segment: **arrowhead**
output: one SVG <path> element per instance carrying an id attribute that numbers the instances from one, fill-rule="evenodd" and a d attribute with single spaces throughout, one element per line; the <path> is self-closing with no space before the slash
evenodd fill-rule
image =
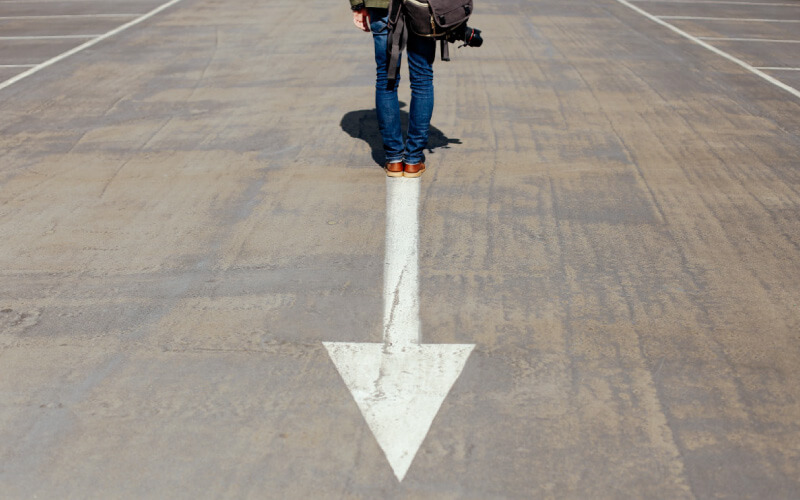
<path id="1" fill-rule="evenodd" d="M 356 402 L 369 427 L 386 456 L 398 480 L 402 481 L 412 461 L 428 432 L 433 420 L 446 396 L 463 369 L 467 359 L 474 348 L 474 344 L 407 344 L 403 346 L 391 346 L 374 343 L 350 343 L 324 342 L 325 347 Z"/>

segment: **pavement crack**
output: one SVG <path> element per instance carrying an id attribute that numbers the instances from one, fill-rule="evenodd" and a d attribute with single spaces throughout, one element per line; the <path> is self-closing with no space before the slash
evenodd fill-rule
<path id="1" fill-rule="evenodd" d="M 409 263 L 407 263 L 402 270 L 399 276 L 394 289 L 393 296 L 392 306 L 390 310 L 389 317 L 384 328 L 384 351 L 387 347 L 392 345 L 393 338 L 390 332 L 392 332 L 395 319 L 395 314 L 399 306 L 400 298 L 400 287 L 403 281 L 403 277 L 408 269 Z"/>

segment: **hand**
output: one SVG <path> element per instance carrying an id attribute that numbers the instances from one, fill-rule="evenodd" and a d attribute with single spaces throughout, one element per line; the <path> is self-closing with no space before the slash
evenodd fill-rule
<path id="1" fill-rule="evenodd" d="M 366 8 L 357 11 L 353 11 L 353 20 L 356 27 L 365 32 L 370 32 L 370 22 L 368 12 Z"/>

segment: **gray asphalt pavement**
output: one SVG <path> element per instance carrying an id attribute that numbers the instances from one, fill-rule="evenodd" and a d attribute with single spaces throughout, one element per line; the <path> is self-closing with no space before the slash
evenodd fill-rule
<path id="1" fill-rule="evenodd" d="M 483 48 L 453 50 L 451 63 L 436 62 L 436 104 L 427 170 L 419 182 L 419 316 L 423 343 L 475 345 L 401 482 L 322 342 L 382 342 L 387 185 L 374 111 L 372 41 L 353 27 L 345 0 L 182 0 L 122 31 L 108 34 L 167 3 L 153 0 L 0 1 L 0 82 L 33 73 L 0 89 L 0 498 L 61 498 L 800 499 L 800 100 L 799 1 L 710 2 L 587 0 L 477 0 L 472 23 L 486 38 Z M 89 41 L 93 44 L 58 62 L 36 67 Z M 401 97 L 410 101 L 404 68 Z"/>

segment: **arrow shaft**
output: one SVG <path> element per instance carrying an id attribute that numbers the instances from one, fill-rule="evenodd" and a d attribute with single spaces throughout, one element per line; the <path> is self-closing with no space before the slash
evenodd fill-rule
<path id="1" fill-rule="evenodd" d="M 386 219 L 386 240 L 384 274 L 384 326 L 383 339 L 385 344 L 396 345 L 417 344 L 421 343 L 420 332 L 419 299 L 419 266 L 418 262 L 419 234 L 419 215 L 420 179 L 387 178 Z"/>

